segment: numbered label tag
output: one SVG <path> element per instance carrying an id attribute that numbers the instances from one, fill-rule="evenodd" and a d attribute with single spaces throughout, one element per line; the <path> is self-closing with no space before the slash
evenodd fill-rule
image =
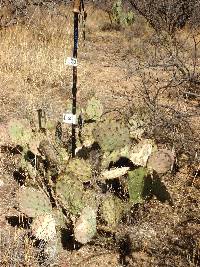
<path id="1" fill-rule="evenodd" d="M 76 115 L 74 115 L 70 113 L 67 113 L 63 114 L 63 122 L 69 124 L 76 124 Z"/>
<path id="2" fill-rule="evenodd" d="M 65 60 L 65 64 L 71 66 L 77 66 L 77 58 L 69 57 Z"/>

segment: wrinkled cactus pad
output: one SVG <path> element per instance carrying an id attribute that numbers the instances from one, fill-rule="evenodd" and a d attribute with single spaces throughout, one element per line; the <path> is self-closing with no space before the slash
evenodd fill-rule
<path id="1" fill-rule="evenodd" d="M 153 152 L 149 158 L 147 165 L 148 168 L 151 169 L 155 170 L 158 174 L 163 174 L 170 170 L 171 170 L 175 160 L 175 157 L 173 152 L 169 150 L 165 149 L 161 149 L 157 151 Z"/>
<path id="2" fill-rule="evenodd" d="M 77 214 L 83 209 L 84 205 L 84 203 L 82 201 L 83 194 L 84 190 L 83 185 L 77 178 L 73 178 L 72 175 L 68 174 L 62 174 L 64 175 L 60 176 L 56 184 L 56 193 L 57 195 L 61 200 L 66 209 L 67 209 L 73 214 Z"/>
<path id="3" fill-rule="evenodd" d="M 22 212 L 29 217 L 35 217 L 45 213 L 51 213 L 52 211 L 52 207 L 48 197 L 45 194 L 45 193 L 34 188 L 30 187 L 24 187 L 20 189 L 17 194 L 16 197 L 17 203 L 18 201 L 20 211 Z"/>
<path id="4" fill-rule="evenodd" d="M 96 233 L 96 227 L 97 221 L 96 223 L 97 210 L 88 206 L 86 206 L 82 211 L 80 216 L 76 222 L 75 224 L 74 231 L 74 235 L 76 240 L 81 243 L 84 244 L 88 243 L 93 238 Z"/>
<path id="5" fill-rule="evenodd" d="M 107 226 L 115 228 L 122 218 L 125 208 L 125 203 L 117 197 L 111 194 L 108 194 L 102 201 L 102 203 L 100 209 L 101 218 L 106 222 Z"/>

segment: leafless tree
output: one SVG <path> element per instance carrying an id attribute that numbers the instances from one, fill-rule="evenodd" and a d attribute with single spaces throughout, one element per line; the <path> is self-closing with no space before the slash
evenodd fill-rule
<path id="1" fill-rule="evenodd" d="M 177 28 L 182 28 L 193 15 L 199 3 L 199 0 L 139 0 L 141 1 L 135 0 L 129 0 L 129 1 L 133 8 L 147 20 L 154 29 L 158 31 L 165 30 L 169 32 L 167 33 L 173 34 Z"/>

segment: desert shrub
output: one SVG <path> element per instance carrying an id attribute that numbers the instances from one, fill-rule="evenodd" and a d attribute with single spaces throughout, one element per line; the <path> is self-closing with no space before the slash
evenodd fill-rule
<path id="1" fill-rule="evenodd" d="M 190 32 L 189 34 L 177 33 L 172 36 L 165 32 L 158 34 L 154 33 L 150 36 L 149 34 L 145 40 L 142 39 L 138 40 L 138 45 L 134 39 L 133 46 L 133 56 L 138 59 L 139 63 L 137 74 L 140 78 L 141 83 L 137 86 L 138 92 L 143 102 L 143 111 L 147 116 L 148 127 L 146 131 L 149 136 L 154 136 L 158 142 L 173 144 L 180 153 L 185 153 L 195 160 L 195 155 L 199 153 L 199 143 L 197 122 L 199 114 L 198 109 L 199 98 L 200 94 L 198 61 L 199 51 L 198 34 Z"/>
<path id="2" fill-rule="evenodd" d="M 145 0 L 139 1 L 131 0 L 129 1 L 134 9 L 138 11 L 141 15 L 145 17 L 146 19 L 156 31 L 164 30 L 171 34 L 173 34 L 176 30 L 176 29 L 184 27 L 189 20 L 193 15 L 195 11 L 198 1 L 196 0 L 189 1 L 185 0 L 178 1 L 178 0 L 159 1 L 155 0 L 151 1 L 152 0 Z"/>

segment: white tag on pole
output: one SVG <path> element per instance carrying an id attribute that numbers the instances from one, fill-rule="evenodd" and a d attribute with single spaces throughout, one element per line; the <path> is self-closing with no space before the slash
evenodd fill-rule
<path id="1" fill-rule="evenodd" d="M 77 58 L 69 57 L 65 60 L 65 64 L 71 66 L 77 66 Z"/>
<path id="2" fill-rule="evenodd" d="M 63 116 L 63 122 L 69 124 L 76 124 L 76 115 L 74 115 L 71 113 L 64 113 Z"/>

